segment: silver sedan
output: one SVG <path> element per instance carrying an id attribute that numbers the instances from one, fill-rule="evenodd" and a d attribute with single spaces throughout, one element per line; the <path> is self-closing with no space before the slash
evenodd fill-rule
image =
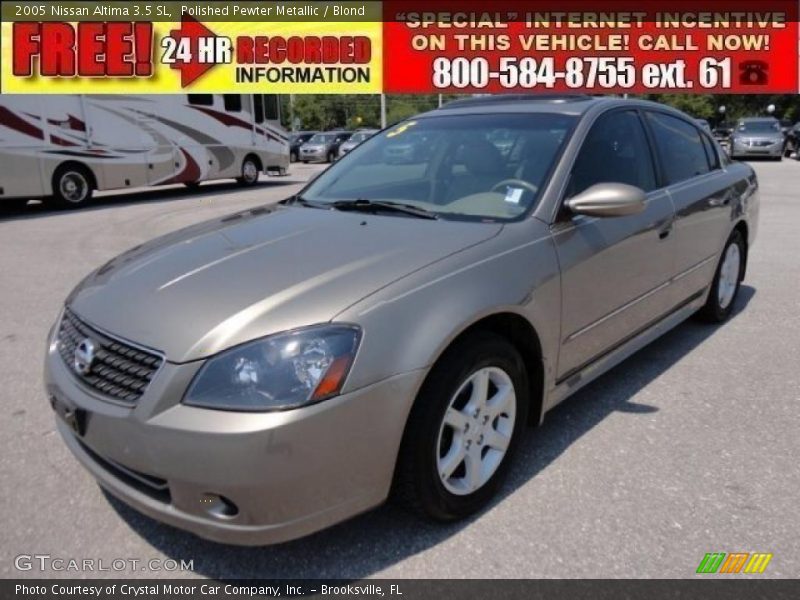
<path id="1" fill-rule="evenodd" d="M 305 535 L 379 505 L 392 493 L 414 510 L 441 521 L 463 518 L 484 508 L 500 488 L 520 438 L 561 401 L 694 313 L 717 324 L 732 313 L 757 228 L 758 182 L 749 165 L 730 162 L 711 137 L 684 113 L 643 101 L 581 97 L 481 97 L 457 102 L 401 123 L 368 139 L 281 205 L 258 208 L 181 230 L 126 252 L 89 274 L 70 295 L 50 334 L 45 387 L 64 442 L 106 490 L 145 514 L 211 539 L 238 544 L 269 544 Z M 387 160 L 387 147 L 421 143 L 411 162 Z"/>
<path id="2" fill-rule="evenodd" d="M 729 152 L 732 158 L 765 157 L 777 160 L 782 160 L 786 147 L 786 137 L 782 131 L 778 120 L 769 117 L 767 118 L 748 118 L 740 120 L 730 138 Z"/>

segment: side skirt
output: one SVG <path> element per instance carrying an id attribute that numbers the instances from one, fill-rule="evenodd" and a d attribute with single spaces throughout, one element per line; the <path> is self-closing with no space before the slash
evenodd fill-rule
<path id="1" fill-rule="evenodd" d="M 549 391 L 545 408 L 546 412 L 632 355 L 684 321 L 701 308 L 705 301 L 706 288 L 690 297 L 684 302 L 658 321 L 618 344 L 583 368 L 559 380 L 554 388 Z"/>

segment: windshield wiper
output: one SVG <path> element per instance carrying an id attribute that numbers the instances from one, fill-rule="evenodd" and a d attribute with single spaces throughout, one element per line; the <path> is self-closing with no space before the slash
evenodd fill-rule
<path id="1" fill-rule="evenodd" d="M 437 214 L 418 206 L 396 202 L 379 200 L 379 201 L 361 198 L 353 200 L 340 200 L 332 203 L 333 208 L 344 211 L 350 210 L 355 211 L 371 212 L 384 211 L 399 213 L 423 219 L 436 220 L 439 218 Z"/>
<path id="2" fill-rule="evenodd" d="M 312 201 L 305 198 L 300 195 L 294 195 L 280 202 L 281 204 L 288 205 L 298 205 L 306 207 L 316 208 L 330 210 L 332 207 L 330 203 L 318 202 Z"/>

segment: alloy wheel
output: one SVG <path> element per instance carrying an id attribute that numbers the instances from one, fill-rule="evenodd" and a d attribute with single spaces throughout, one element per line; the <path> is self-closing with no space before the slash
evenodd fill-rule
<path id="1" fill-rule="evenodd" d="M 516 397 L 513 382 L 506 372 L 496 367 L 485 367 L 472 374 L 463 382 L 451 399 L 440 428 L 436 449 L 436 463 L 440 481 L 447 490 L 456 495 L 466 495 L 475 492 L 487 483 L 503 461 L 509 446 L 514 429 L 516 413 Z"/>

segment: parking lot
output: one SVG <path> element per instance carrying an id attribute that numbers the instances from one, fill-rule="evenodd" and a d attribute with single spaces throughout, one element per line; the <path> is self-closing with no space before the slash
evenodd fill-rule
<path id="1" fill-rule="evenodd" d="M 106 497 L 69 453 L 56 432 L 41 380 L 46 335 L 66 295 L 87 272 L 119 253 L 150 238 L 202 220 L 285 198 L 324 166 L 295 164 L 287 178 L 265 178 L 260 186 L 243 190 L 229 183 L 209 183 L 194 192 L 177 186 L 126 195 L 103 193 L 90 209 L 56 213 L 34 204 L 21 211 L 0 210 L 0 363 L 2 370 L 0 393 L 0 506 L 0 573 L 4 577 L 128 576 L 140 577 L 355 578 L 367 577 L 440 578 L 691 577 L 706 552 L 770 552 L 774 556 L 762 578 L 800 576 L 800 270 L 800 161 L 755 162 L 763 190 L 760 229 L 734 319 L 719 328 L 688 321 L 550 412 L 542 428 L 528 432 L 503 494 L 487 511 L 468 522 L 445 526 L 427 523 L 391 504 L 305 539 L 274 547 L 242 548 L 221 546 L 157 523 Z M 43 554 L 65 559 L 193 560 L 193 570 L 180 573 L 131 570 L 98 572 L 16 571 L 13 557 L 22 554 Z"/>

